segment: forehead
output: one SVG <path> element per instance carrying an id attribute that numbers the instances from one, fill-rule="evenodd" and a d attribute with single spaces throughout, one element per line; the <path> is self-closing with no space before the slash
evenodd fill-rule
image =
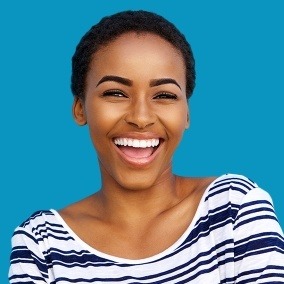
<path id="1" fill-rule="evenodd" d="M 141 47 L 145 47 L 156 49 L 154 48 L 158 47 L 165 48 L 171 50 L 171 52 L 181 55 L 181 52 L 171 43 L 162 37 L 156 34 L 147 32 L 133 32 L 135 31 L 131 32 L 124 33 L 115 38 L 109 42 L 103 45 L 102 46 L 99 50 L 100 51 L 104 51 L 110 49 L 122 47 L 120 48 L 126 48 L 132 45 L 136 45 L 137 44 Z M 143 42 L 142 46 L 141 45 Z"/>
<path id="2" fill-rule="evenodd" d="M 155 34 L 143 32 L 138 33 L 136 32 L 128 32 L 130 33 L 125 33 L 119 36 L 105 45 L 102 46 L 94 55 L 95 58 L 97 54 L 109 52 L 121 52 L 126 51 L 123 53 L 129 54 L 130 51 L 134 51 L 138 49 L 140 52 L 147 51 L 160 53 L 161 54 L 166 53 L 170 53 L 175 56 L 179 57 L 182 56 L 181 52 L 169 42 L 163 38 Z"/>
<path id="3" fill-rule="evenodd" d="M 93 56 L 90 68 L 96 75 L 100 76 L 101 73 L 109 73 L 116 72 L 121 73 L 118 75 L 123 75 L 123 73 L 141 73 L 145 72 L 150 73 L 154 76 L 165 76 L 167 77 L 173 73 L 177 76 L 181 76 L 185 77 L 185 65 L 183 57 L 180 51 L 169 42 L 157 35 L 148 33 L 140 33 L 131 32 L 122 35 L 99 49 Z"/>

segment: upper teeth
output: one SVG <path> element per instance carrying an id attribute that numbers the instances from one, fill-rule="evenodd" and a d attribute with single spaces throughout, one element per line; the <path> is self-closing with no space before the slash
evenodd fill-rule
<path id="1" fill-rule="evenodd" d="M 159 145 L 159 139 L 145 139 L 145 140 L 126 138 L 117 138 L 113 140 L 116 145 L 125 146 L 131 146 L 137 148 L 155 147 L 155 146 Z"/>

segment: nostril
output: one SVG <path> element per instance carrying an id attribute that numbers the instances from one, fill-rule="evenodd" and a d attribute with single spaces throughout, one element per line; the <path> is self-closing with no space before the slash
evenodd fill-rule
<path id="1" fill-rule="evenodd" d="M 152 125 L 156 122 L 157 118 L 157 117 L 147 106 L 147 108 L 142 106 L 136 107 L 133 106 L 133 107 L 130 112 L 125 115 L 124 120 L 130 125 L 136 128 L 141 129 L 142 129 L 148 126 Z"/>
<path id="2" fill-rule="evenodd" d="M 154 124 L 154 122 L 149 122 L 151 123 L 147 122 L 139 121 L 140 122 L 127 121 L 125 118 L 125 122 L 130 125 L 134 127 L 139 129 L 143 129 Z"/>

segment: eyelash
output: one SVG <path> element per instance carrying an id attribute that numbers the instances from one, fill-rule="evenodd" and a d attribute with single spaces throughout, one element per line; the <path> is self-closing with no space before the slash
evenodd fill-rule
<path id="1" fill-rule="evenodd" d="M 108 90 L 110 91 L 106 91 L 101 95 L 106 97 L 108 96 L 121 97 L 126 97 L 126 96 L 122 91 L 118 90 Z"/>
<path id="2" fill-rule="evenodd" d="M 103 93 L 102 96 L 106 97 L 110 96 L 119 97 L 127 97 L 122 91 L 118 90 L 108 90 Z M 177 96 L 173 94 L 164 92 L 163 92 L 154 96 L 154 99 L 162 99 L 177 100 Z"/>
<path id="3" fill-rule="evenodd" d="M 173 94 L 169 93 L 168 93 L 162 92 L 164 93 L 160 93 L 153 98 L 156 99 L 164 99 L 177 100 L 177 96 Z"/>

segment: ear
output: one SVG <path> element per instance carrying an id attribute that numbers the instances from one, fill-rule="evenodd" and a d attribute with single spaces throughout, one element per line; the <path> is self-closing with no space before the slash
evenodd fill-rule
<path id="1" fill-rule="evenodd" d="M 190 125 L 190 117 L 189 112 L 189 108 L 188 106 L 187 113 L 187 119 L 185 127 L 185 129 L 188 129 Z"/>
<path id="2" fill-rule="evenodd" d="M 77 97 L 74 100 L 72 110 L 73 115 L 74 119 L 78 125 L 82 126 L 87 124 L 87 121 L 84 109 L 83 100 Z"/>

